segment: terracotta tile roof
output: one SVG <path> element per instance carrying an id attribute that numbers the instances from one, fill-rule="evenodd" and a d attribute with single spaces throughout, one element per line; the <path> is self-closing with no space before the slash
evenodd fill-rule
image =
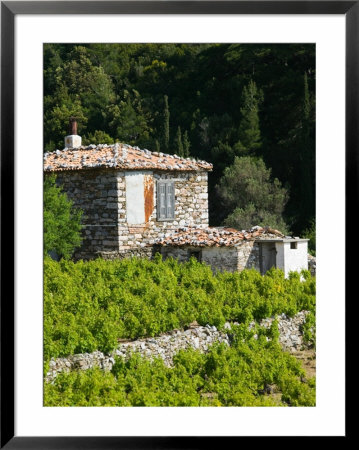
<path id="1" fill-rule="evenodd" d="M 84 147 L 65 149 L 44 154 L 44 172 L 50 172 L 98 168 L 116 168 L 130 170 L 154 170 L 152 169 L 167 171 L 200 171 L 204 170 L 208 171 L 212 170 L 213 165 L 204 161 L 197 161 L 193 159 L 183 158 L 176 155 L 172 155 L 144 150 L 124 144 L 117 144 L 111 145 L 91 145 Z"/>
<path id="2" fill-rule="evenodd" d="M 232 228 L 216 228 L 212 227 L 206 228 L 191 228 L 193 227 L 180 228 L 175 232 L 169 236 L 161 239 L 157 239 L 154 243 L 163 246 L 186 246 L 184 245 L 204 247 L 204 246 L 217 247 L 225 246 L 228 247 L 233 247 L 241 245 L 243 241 L 263 239 L 274 239 L 281 240 L 285 238 L 283 234 L 277 230 L 267 227 L 261 227 L 257 226 L 249 230 L 244 230 L 240 231 Z"/>

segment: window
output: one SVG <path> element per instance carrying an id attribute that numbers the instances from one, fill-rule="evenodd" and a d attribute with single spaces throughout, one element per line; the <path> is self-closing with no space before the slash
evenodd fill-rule
<path id="1" fill-rule="evenodd" d="M 174 182 L 172 181 L 162 180 L 157 182 L 157 220 L 161 221 L 166 220 L 174 220 L 174 213 L 175 197 Z"/>
<path id="2" fill-rule="evenodd" d="M 297 242 L 291 242 L 290 244 L 290 248 L 293 249 L 297 249 Z"/>
<path id="3" fill-rule="evenodd" d="M 200 263 L 202 259 L 202 254 L 201 250 L 188 250 L 188 258 L 189 260 L 192 256 L 193 257 L 199 261 Z"/>

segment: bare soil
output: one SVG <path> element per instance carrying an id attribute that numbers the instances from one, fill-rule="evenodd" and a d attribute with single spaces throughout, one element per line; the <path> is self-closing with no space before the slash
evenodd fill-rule
<path id="1" fill-rule="evenodd" d="M 315 349 L 307 349 L 292 353 L 302 364 L 302 366 L 306 373 L 306 378 L 310 378 L 316 375 L 316 353 Z"/>

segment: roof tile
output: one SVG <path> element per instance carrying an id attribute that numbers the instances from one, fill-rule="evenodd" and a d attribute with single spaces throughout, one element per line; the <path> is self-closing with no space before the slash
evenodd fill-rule
<path id="1" fill-rule="evenodd" d="M 162 238 L 155 240 L 155 244 L 163 246 L 186 246 L 186 245 L 203 247 L 208 246 L 219 247 L 223 246 L 230 247 L 241 245 L 245 241 L 261 239 L 276 239 L 280 240 L 285 237 L 280 231 L 267 227 L 261 227 L 257 226 L 247 230 L 238 231 L 232 228 L 214 228 L 216 227 L 202 228 L 186 227 L 180 228 L 168 237 Z"/>
<path id="2" fill-rule="evenodd" d="M 58 150 L 44 154 L 44 172 L 54 172 L 68 170 L 79 170 L 93 168 L 114 168 L 130 170 L 137 170 L 141 169 L 152 170 L 199 171 L 212 171 L 213 165 L 205 161 L 199 161 L 189 158 L 182 158 L 176 155 L 172 155 L 150 151 L 146 149 L 142 150 L 137 147 L 132 147 L 126 144 L 116 144 L 112 145 L 102 144 L 97 145 L 91 144 L 92 145 L 69 149 Z"/>

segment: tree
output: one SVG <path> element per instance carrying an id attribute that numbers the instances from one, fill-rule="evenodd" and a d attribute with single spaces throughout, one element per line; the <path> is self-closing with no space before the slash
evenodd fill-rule
<path id="1" fill-rule="evenodd" d="M 315 116 L 314 102 L 309 92 L 308 79 L 307 73 L 304 73 L 304 77 L 302 77 L 302 96 L 300 108 L 298 112 L 298 120 L 294 128 L 289 131 L 288 137 L 281 142 L 292 155 L 290 159 L 286 165 L 288 170 L 292 172 L 291 179 L 292 192 L 290 201 L 287 207 L 287 212 L 289 217 L 293 224 L 292 229 L 296 234 L 300 234 L 311 225 L 311 223 L 315 217 Z"/>
<path id="2" fill-rule="evenodd" d="M 189 139 L 187 130 L 186 130 L 183 136 L 183 156 L 185 157 L 189 157 L 190 153 L 190 141 Z"/>
<path id="3" fill-rule="evenodd" d="M 243 91 L 240 112 L 241 110 L 241 120 L 239 128 L 239 139 L 234 147 L 237 154 L 242 155 L 246 154 L 253 155 L 261 146 L 261 135 L 259 123 L 259 107 L 263 99 L 263 92 L 257 89 L 256 83 L 251 80 L 248 85 L 244 87 Z"/>
<path id="4" fill-rule="evenodd" d="M 175 151 L 177 155 L 182 157 L 184 156 L 182 140 L 182 135 L 180 126 L 178 126 L 175 138 Z"/>
<path id="5" fill-rule="evenodd" d="M 163 134 L 163 143 L 165 152 L 169 152 L 169 142 L 170 136 L 169 127 L 169 123 L 170 115 L 168 103 L 168 97 L 166 94 L 164 97 L 164 113 Z"/>
<path id="6" fill-rule="evenodd" d="M 47 74 L 52 74 L 51 82 L 45 78 L 45 85 L 46 89 L 44 100 L 44 130 L 45 150 L 52 150 L 63 147 L 64 138 L 68 131 L 68 121 L 70 116 L 74 116 L 78 119 L 79 127 L 79 133 L 83 133 L 88 125 L 90 131 L 100 130 L 107 131 L 103 129 L 106 123 L 103 113 L 107 106 L 115 101 L 115 97 L 112 80 L 104 71 L 103 67 L 92 63 L 88 49 L 83 46 L 69 46 L 64 62 L 59 56 L 50 58 L 52 66 L 48 68 Z M 50 48 L 45 47 L 48 53 Z"/>
<path id="7" fill-rule="evenodd" d="M 150 116 L 144 109 L 142 99 L 138 91 L 134 90 L 131 92 L 124 90 L 123 95 L 123 99 L 119 101 L 116 105 L 112 105 L 108 108 L 107 113 L 109 117 L 109 125 L 111 129 L 111 135 L 115 136 L 116 140 L 129 144 L 143 147 L 147 147 L 152 130 L 151 125 L 152 120 Z"/>
<path id="8" fill-rule="evenodd" d="M 82 211 L 78 209 L 74 209 L 72 202 L 68 199 L 66 194 L 62 192 L 62 189 L 56 185 L 56 175 L 50 175 L 45 177 L 44 184 L 44 194 L 43 198 L 44 204 L 43 220 L 44 230 L 44 256 L 53 251 L 61 257 L 66 259 L 70 258 L 74 250 L 80 246 L 82 241 L 81 234 L 81 223 Z"/>
<path id="9" fill-rule="evenodd" d="M 222 177 L 217 187 L 217 191 L 225 217 L 224 224 L 233 227 L 240 229 L 247 229 L 255 225 L 268 226 L 278 229 L 284 233 L 288 230 L 282 216 L 288 197 L 288 193 L 281 185 L 278 179 L 271 180 L 271 169 L 267 168 L 261 158 L 248 157 L 236 157 L 233 165 L 226 168 Z"/>
<path id="10" fill-rule="evenodd" d="M 83 137 L 82 142 L 83 145 L 98 144 L 114 144 L 114 139 L 106 133 L 100 130 L 96 130 L 94 133 L 90 133 L 86 136 Z"/>

